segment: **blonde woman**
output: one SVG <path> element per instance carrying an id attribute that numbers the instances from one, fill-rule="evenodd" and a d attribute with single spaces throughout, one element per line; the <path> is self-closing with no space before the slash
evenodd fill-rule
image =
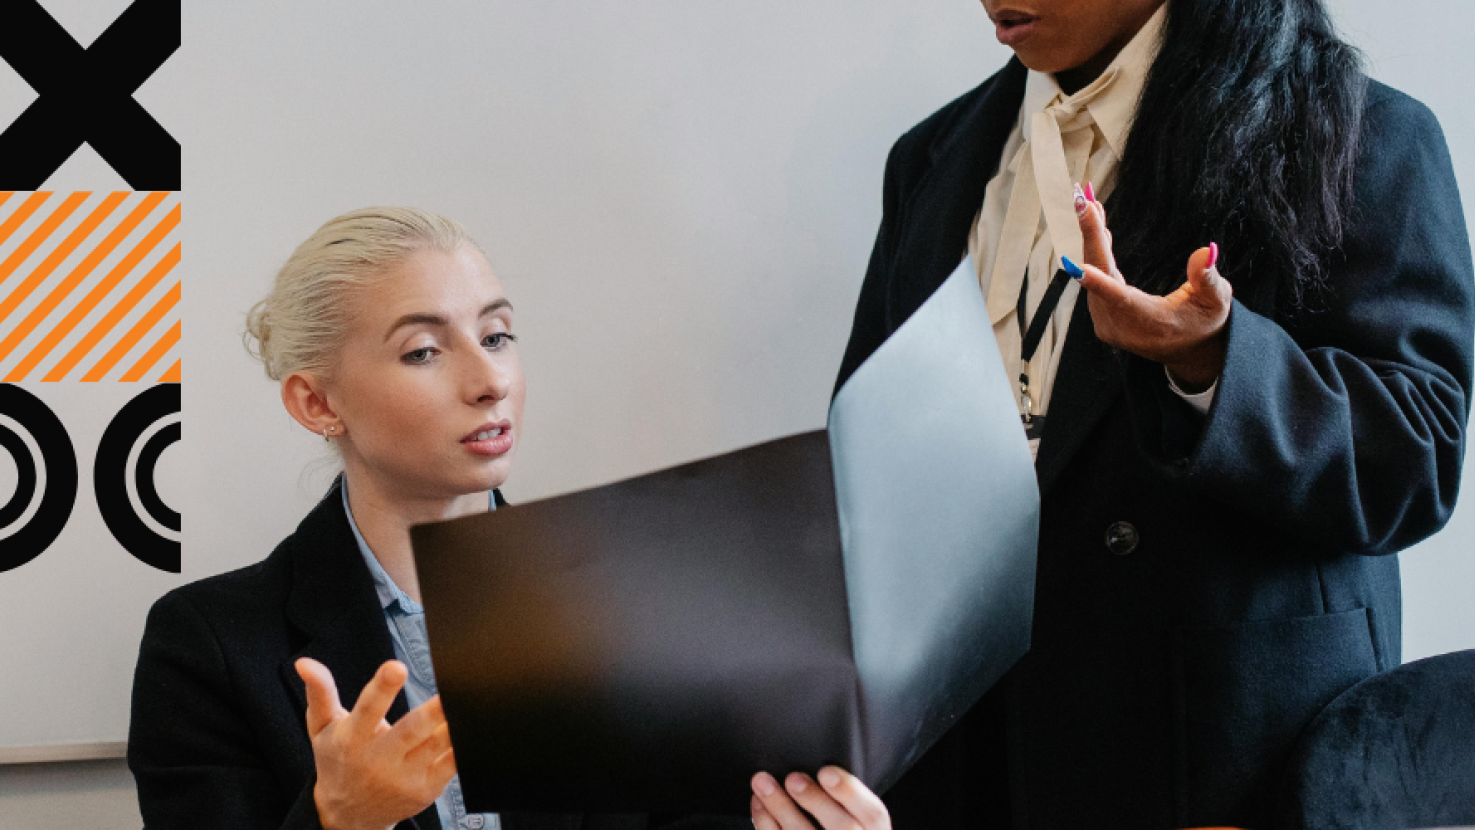
<path id="1" fill-rule="evenodd" d="M 521 434 L 525 385 L 512 327 L 513 309 L 482 251 L 456 222 L 417 210 L 373 207 L 334 218 L 301 244 L 277 276 L 272 292 L 250 314 L 246 342 L 281 388 L 282 404 L 303 427 L 334 445 L 344 472 L 292 535 L 256 565 L 180 587 L 158 600 L 149 615 L 135 676 L 128 759 L 137 783 L 141 811 L 147 828 L 324 828 L 328 830 L 468 828 L 643 828 L 752 827 L 737 818 L 467 814 L 431 665 L 408 531 L 412 525 L 496 508 Z M 800 801 L 839 827 L 846 811 L 808 796 Z M 880 803 L 847 774 L 836 793 Z"/>
<path id="2" fill-rule="evenodd" d="M 136 671 L 128 759 L 136 779 L 143 818 L 148 828 L 303 828 L 496 827 L 498 817 L 466 815 L 431 667 L 408 533 L 410 525 L 485 510 L 501 500 L 496 490 L 507 478 L 520 433 L 525 385 L 512 330 L 512 308 L 483 254 L 456 222 L 411 209 L 374 208 L 338 216 L 302 243 L 279 273 L 272 292 L 249 316 L 247 337 L 296 421 L 335 446 L 344 471 L 321 502 L 264 562 L 173 590 L 155 604 L 149 616 Z"/>

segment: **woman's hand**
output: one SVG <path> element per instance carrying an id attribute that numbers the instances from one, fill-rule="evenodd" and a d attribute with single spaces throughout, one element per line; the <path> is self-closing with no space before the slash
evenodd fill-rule
<path id="1" fill-rule="evenodd" d="M 1232 298 L 1231 285 L 1216 271 L 1217 245 L 1196 250 L 1188 259 L 1186 283 L 1162 298 L 1129 286 L 1116 266 L 1102 205 L 1076 189 L 1075 206 L 1084 239 L 1084 260 L 1080 282 L 1088 294 L 1088 304 L 1097 337 L 1105 343 L 1165 365 L 1176 383 L 1187 393 L 1201 392 L 1211 386 L 1223 370 L 1226 349 L 1224 333 Z"/>
<path id="2" fill-rule="evenodd" d="M 751 815 L 756 830 L 813 830 L 814 826 L 805 813 L 817 820 L 823 830 L 890 830 L 891 825 L 888 812 L 881 800 L 856 778 L 844 770 L 831 765 L 818 770 L 817 781 L 802 773 L 792 773 L 786 777 L 784 787 L 780 788 L 774 778 L 764 771 L 754 776 L 751 782 L 754 795 L 750 803 Z"/>
<path id="3" fill-rule="evenodd" d="M 299 659 L 294 666 L 306 684 L 308 706 L 306 719 L 317 771 L 314 798 L 324 830 L 383 830 L 425 809 L 439 796 L 456 773 L 447 726 L 438 694 L 390 726 L 384 717 L 407 676 L 406 666 L 394 659 L 383 664 L 362 691 L 351 713 L 342 707 L 332 675 L 324 665 L 310 658 Z"/>

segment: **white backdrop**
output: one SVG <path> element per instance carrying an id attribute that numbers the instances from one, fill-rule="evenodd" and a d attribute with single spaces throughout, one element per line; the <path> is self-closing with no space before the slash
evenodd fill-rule
<path id="1" fill-rule="evenodd" d="M 626 0 L 516 0 L 407 3 L 359 0 L 216 2 L 186 0 L 182 49 L 136 96 L 184 146 L 184 442 L 164 455 L 161 490 L 184 521 L 184 572 L 178 579 L 149 572 L 122 553 L 93 550 L 84 522 L 43 558 L 71 585 L 69 596 L 0 603 L 0 658 L 29 678 L 1 686 L 9 715 L 0 727 L 0 745 L 122 739 L 133 655 L 149 599 L 170 586 L 261 560 L 318 498 L 331 476 L 319 441 L 296 427 L 239 341 L 243 318 L 295 244 L 329 216 L 369 203 L 415 204 L 457 217 L 480 239 L 513 299 L 529 385 L 525 438 L 507 494 L 514 502 L 577 489 L 821 425 L 879 214 L 882 166 L 891 141 L 912 123 L 983 79 L 1007 58 L 975 0 Z M 1446 126 L 1464 193 L 1475 193 L 1475 120 L 1458 79 L 1475 76 L 1475 62 L 1458 39 L 1473 17 L 1462 0 L 1414 0 L 1399 6 L 1400 27 L 1387 26 L 1388 6 L 1364 0 L 1333 3 L 1350 37 L 1368 50 L 1375 75 L 1430 104 Z M 1406 659 L 1475 645 L 1475 608 L 1462 596 L 1475 580 L 1475 499 L 1467 498 L 1446 532 L 1405 555 Z M 127 0 L 44 0 L 83 45 L 108 25 Z M 47 186 L 127 189 L 86 147 Z M 30 100 L 0 65 L 0 122 Z"/>

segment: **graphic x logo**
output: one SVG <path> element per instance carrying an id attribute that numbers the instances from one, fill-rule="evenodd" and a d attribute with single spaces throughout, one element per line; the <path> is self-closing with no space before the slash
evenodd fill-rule
<path id="1" fill-rule="evenodd" d="M 0 15 L 0 55 L 40 96 L 0 135 L 0 189 L 36 190 L 86 141 L 134 190 L 181 190 L 181 145 L 131 96 L 179 47 L 181 40 L 181 0 L 136 0 L 85 50 L 36 0 L 5 0 Z"/>

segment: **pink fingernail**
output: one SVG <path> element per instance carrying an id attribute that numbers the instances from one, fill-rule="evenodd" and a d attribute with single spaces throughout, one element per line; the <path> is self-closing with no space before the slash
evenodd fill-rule
<path id="1" fill-rule="evenodd" d="M 806 778 L 799 774 L 795 773 L 790 775 L 787 780 L 788 789 L 792 792 L 797 793 L 804 792 L 808 787 L 808 782 Z"/>
<path id="2" fill-rule="evenodd" d="M 820 770 L 818 774 L 818 780 L 825 788 L 833 788 L 839 784 L 841 780 L 840 774 L 829 766 Z"/>
<path id="3" fill-rule="evenodd" d="M 1078 217 L 1083 217 L 1088 208 L 1088 201 L 1080 185 L 1078 184 L 1074 186 L 1074 208 Z"/>
<path id="4" fill-rule="evenodd" d="M 1211 242 L 1209 250 L 1209 259 L 1206 268 L 1213 268 L 1217 261 L 1219 250 L 1216 242 Z"/>
<path id="5" fill-rule="evenodd" d="M 1094 192 L 1091 184 L 1088 180 L 1084 186 L 1084 194 L 1086 199 L 1091 202 L 1095 202 Z"/>
<path id="6" fill-rule="evenodd" d="M 775 791 L 776 787 L 776 783 L 773 778 L 766 773 L 760 773 L 754 776 L 752 783 L 754 788 L 760 796 L 765 797 L 771 796 Z"/>

